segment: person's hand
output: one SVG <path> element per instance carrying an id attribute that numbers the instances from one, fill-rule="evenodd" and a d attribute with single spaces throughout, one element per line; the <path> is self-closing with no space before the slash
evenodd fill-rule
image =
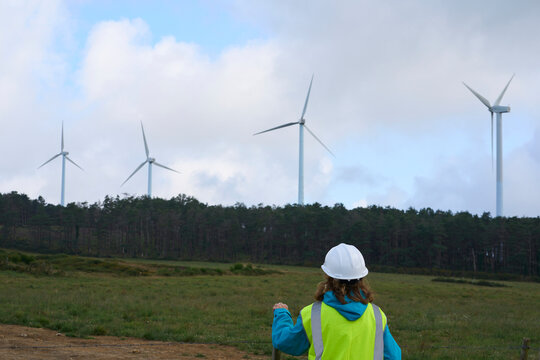
<path id="1" fill-rule="evenodd" d="M 285 304 L 280 302 L 275 304 L 274 303 L 273 310 L 280 308 L 287 309 L 288 311 L 288 307 L 287 304 Z"/>

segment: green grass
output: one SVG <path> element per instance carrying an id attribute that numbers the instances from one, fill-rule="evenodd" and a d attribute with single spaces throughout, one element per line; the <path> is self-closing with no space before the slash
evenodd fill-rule
<path id="1" fill-rule="evenodd" d="M 76 268 L 73 259 L 64 266 L 58 265 L 60 275 L 48 276 L 10 270 L 0 271 L 0 322 L 4 323 L 51 328 L 71 336 L 88 337 L 99 335 L 131 336 L 153 340 L 199 342 L 230 344 L 257 354 L 271 354 L 272 305 L 277 301 L 287 302 L 294 318 L 302 307 L 312 302 L 316 285 L 322 278 L 320 269 L 314 268 L 263 266 L 280 273 L 248 274 L 234 274 L 235 264 L 214 264 L 167 261 L 120 261 L 129 268 L 142 266 L 150 272 L 143 276 L 125 274 L 124 268 L 94 263 L 95 268 L 116 269 L 109 271 L 93 271 L 84 267 L 93 265 L 81 260 L 85 271 Z M 531 354 L 537 355 L 540 344 L 540 283 L 502 282 L 507 287 L 488 287 L 465 283 L 433 282 L 431 276 L 370 273 L 368 279 L 376 294 L 376 302 L 387 314 L 389 327 L 394 337 L 402 347 L 404 359 L 518 359 L 522 337 L 531 337 Z M 219 269 L 221 273 L 202 274 L 198 273 L 187 276 L 160 275 L 158 270 L 175 268 L 206 269 Z"/>

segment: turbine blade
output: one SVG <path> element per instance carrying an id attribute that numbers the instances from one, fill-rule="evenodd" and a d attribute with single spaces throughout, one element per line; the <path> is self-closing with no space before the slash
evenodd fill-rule
<path id="1" fill-rule="evenodd" d="M 493 143 L 493 112 L 491 112 L 491 157 L 492 173 L 494 169 L 494 160 Z"/>
<path id="2" fill-rule="evenodd" d="M 181 173 L 173 169 L 158 163 L 154 161 L 154 163 L 153 164 L 160 167 L 173 171 L 177 173 Z"/>
<path id="3" fill-rule="evenodd" d="M 145 165 L 148 161 L 149 160 L 146 160 L 136 168 L 133 172 L 121 185 L 121 186 L 125 184 L 131 177 Z"/>
<path id="4" fill-rule="evenodd" d="M 146 139 L 144 130 L 143 125 L 141 120 L 141 126 L 143 137 L 145 148 L 146 156 L 149 157 L 149 151 Z"/>
<path id="5" fill-rule="evenodd" d="M 62 155 L 62 153 L 58 153 L 58 154 L 54 156 L 48 160 L 38 167 L 38 169 L 42 167 L 56 158 L 61 155 Z"/>
<path id="6" fill-rule="evenodd" d="M 313 137 L 328 151 L 331 155 L 335 157 L 335 156 L 331 150 L 313 133 L 304 123 L 304 126 Z"/>
<path id="7" fill-rule="evenodd" d="M 301 123 L 299 121 L 297 122 L 293 122 L 281 125 L 270 129 L 253 134 L 253 135 L 257 135 L 260 134 L 274 130 L 281 128 L 282 128 L 294 125 Z"/>
<path id="8" fill-rule="evenodd" d="M 64 150 L 64 135 L 63 126 L 63 122 L 62 120 L 62 125 L 61 140 L 61 152 L 65 151 Z"/>
<path id="9" fill-rule="evenodd" d="M 468 86 L 467 84 L 463 82 L 464 85 L 480 100 L 483 104 L 489 108 L 491 108 L 490 102 L 485 98 L 481 95 Z"/>
<path id="10" fill-rule="evenodd" d="M 496 106 L 500 105 L 500 103 L 509 85 L 513 78 L 514 78 L 515 74 L 514 73 L 503 90 L 497 99 L 494 104 Z"/>
<path id="11" fill-rule="evenodd" d="M 66 155 L 66 159 L 79 168 L 84 171 L 84 169 L 77 164 L 67 156 Z"/>
<path id="12" fill-rule="evenodd" d="M 314 74 L 312 74 L 312 76 L 309 87 L 307 95 L 304 106 L 300 119 L 304 119 L 304 116 L 306 111 L 309 98 L 312 85 Z"/>

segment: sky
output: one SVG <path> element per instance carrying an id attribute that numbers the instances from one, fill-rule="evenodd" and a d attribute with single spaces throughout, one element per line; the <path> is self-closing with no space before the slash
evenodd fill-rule
<path id="1" fill-rule="evenodd" d="M 107 196 L 142 196 L 148 191 L 146 166 L 121 185 L 146 158 L 141 129 L 143 123 L 151 157 L 180 174 L 153 166 L 152 195 L 168 199 L 183 193 L 207 204 L 284 205 L 298 202 L 298 125 L 255 136 L 256 132 L 300 119 L 312 74 L 313 83 L 305 118 L 308 126 L 335 156 L 326 151 L 309 133 L 305 132 L 305 202 L 332 206 L 338 202 L 349 208 L 374 205 L 406 208 L 495 213 L 495 175 L 491 158 L 490 113 L 464 86 L 465 82 L 493 103 L 514 72 L 514 77 L 500 105 L 511 106 L 511 112 L 503 115 L 503 156 L 504 216 L 540 216 L 540 65 L 540 41 L 540 3 L 536 1 L 391 1 L 260 0 L 174 1 L 110 0 L 0 0 L 0 117 L 1 131 L 0 193 L 15 191 L 56 204 L 60 202 L 61 158 L 37 168 L 60 151 L 62 124 L 66 152 L 85 171 L 66 163 L 66 202 L 99 202 Z"/>

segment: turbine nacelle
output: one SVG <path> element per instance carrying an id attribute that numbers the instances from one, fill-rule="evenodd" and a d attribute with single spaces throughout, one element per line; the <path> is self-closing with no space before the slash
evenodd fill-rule
<path id="1" fill-rule="evenodd" d="M 506 113 L 510 112 L 510 108 L 511 109 L 509 106 L 505 106 L 495 105 L 490 108 L 490 110 L 491 112 L 496 113 Z"/>
<path id="2" fill-rule="evenodd" d="M 64 150 L 61 154 L 65 156 L 69 155 L 69 152 L 65 151 Z"/>
<path id="3" fill-rule="evenodd" d="M 154 163 L 155 162 L 155 158 L 153 158 L 149 157 L 148 159 L 147 157 L 147 161 L 150 163 Z"/>
<path id="4" fill-rule="evenodd" d="M 304 125 L 305 123 L 306 122 L 304 118 L 300 119 L 298 123 L 301 125 Z"/>

